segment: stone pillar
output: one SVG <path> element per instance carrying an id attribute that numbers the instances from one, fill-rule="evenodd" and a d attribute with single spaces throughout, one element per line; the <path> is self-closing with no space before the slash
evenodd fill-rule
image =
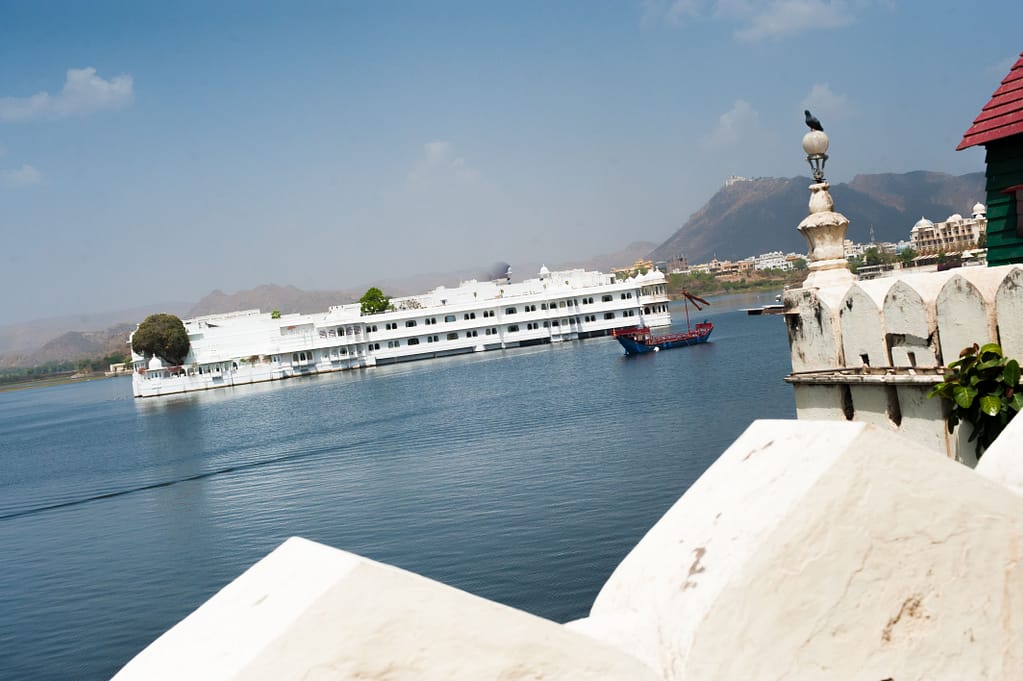
<path id="1" fill-rule="evenodd" d="M 805 288 L 833 286 L 850 284 L 857 279 L 850 271 L 844 253 L 844 238 L 850 221 L 845 216 L 834 211 L 834 202 L 828 190 L 830 186 L 823 176 L 823 169 L 829 142 L 827 135 L 820 130 L 812 130 L 803 137 L 803 147 L 813 172 L 815 183 L 810 185 L 809 215 L 796 227 L 806 239 L 808 246 L 808 268 L 810 273 L 804 283 Z"/>

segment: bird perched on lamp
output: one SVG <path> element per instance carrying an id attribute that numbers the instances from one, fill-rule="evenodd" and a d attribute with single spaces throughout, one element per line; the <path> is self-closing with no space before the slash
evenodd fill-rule
<path id="1" fill-rule="evenodd" d="M 819 120 L 814 116 L 813 116 L 809 110 L 804 110 L 805 116 L 805 120 L 806 124 L 810 129 L 823 132 L 823 128 Z"/>

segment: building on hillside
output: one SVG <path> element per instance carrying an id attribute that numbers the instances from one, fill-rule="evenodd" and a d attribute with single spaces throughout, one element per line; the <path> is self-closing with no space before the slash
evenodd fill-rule
<path id="1" fill-rule="evenodd" d="M 921 256 L 958 253 L 977 248 L 986 230 L 987 222 L 985 205 L 977 202 L 973 207 L 972 217 L 966 218 L 957 213 L 937 224 L 923 217 L 911 229 L 911 246 Z"/>
<path id="2" fill-rule="evenodd" d="M 622 268 L 611 268 L 612 274 L 627 277 L 645 273 L 656 269 L 653 260 L 645 259 L 639 258 L 630 266 Z"/>
<path id="3" fill-rule="evenodd" d="M 1021 55 L 964 135 L 956 150 L 982 145 L 986 148 L 987 235 L 987 258 L 989 266 L 1023 262 L 1023 53 Z"/>
<path id="4" fill-rule="evenodd" d="M 671 258 L 667 262 L 668 269 L 667 273 L 672 274 L 687 272 L 690 268 L 687 256 L 683 253 L 681 253 Z"/>
<path id="5" fill-rule="evenodd" d="M 755 270 L 760 271 L 771 269 L 786 270 L 791 269 L 791 262 L 786 259 L 786 255 L 780 251 L 774 251 L 754 256 Z"/>

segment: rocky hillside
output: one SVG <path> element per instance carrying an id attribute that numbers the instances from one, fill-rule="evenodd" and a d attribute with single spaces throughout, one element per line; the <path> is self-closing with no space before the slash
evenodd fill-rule
<path id="1" fill-rule="evenodd" d="M 658 260 L 666 260 L 683 253 L 693 262 L 704 262 L 714 257 L 721 259 L 736 259 L 774 250 L 801 252 L 807 250 L 805 241 L 795 228 L 807 214 L 809 178 L 765 178 L 739 182 L 721 189 L 670 238 L 652 252 L 651 257 Z M 974 203 L 985 200 L 983 173 L 954 176 L 941 173 L 920 171 L 904 174 L 857 175 L 851 182 L 832 185 L 831 191 L 838 210 L 851 220 L 848 238 L 862 243 L 869 240 L 871 226 L 878 241 L 897 241 L 908 238 L 912 225 L 923 216 L 938 222 L 955 213 L 968 215 Z"/>
<path id="2" fill-rule="evenodd" d="M 129 333 L 135 328 L 135 324 L 120 324 L 101 331 L 70 331 L 48 341 L 36 350 L 29 352 L 8 354 L 0 357 L 0 368 L 39 366 L 51 362 L 76 361 L 82 359 L 92 359 L 115 353 L 123 353 L 127 351 Z"/>
<path id="3" fill-rule="evenodd" d="M 363 294 L 346 291 L 306 291 L 293 286 L 281 286 L 274 284 L 267 284 L 250 289 L 228 294 L 220 290 L 214 290 L 203 298 L 187 312 L 186 317 L 191 317 L 249 309 L 259 309 L 265 312 L 276 310 L 286 313 L 309 313 L 326 311 L 330 306 L 353 302 Z"/>

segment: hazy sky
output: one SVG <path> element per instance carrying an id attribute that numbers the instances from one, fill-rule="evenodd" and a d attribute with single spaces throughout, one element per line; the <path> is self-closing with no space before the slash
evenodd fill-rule
<path id="1" fill-rule="evenodd" d="M 958 174 L 983 170 L 983 150 L 954 151 L 954 147 L 1022 49 L 1023 3 L 1015 0 L 982 4 L 886 0 L 637 0 L 561 2 L 57 2 L 0 0 L 0 323 L 168 301 L 194 301 L 216 287 L 231 292 L 269 282 L 321 289 L 355 287 L 385 276 L 487 266 L 498 260 L 557 263 L 615 251 L 634 240 L 663 241 L 731 175 L 788 177 L 809 174 L 800 145 L 805 106 L 820 118 L 832 139 L 828 178 L 840 182 L 861 173 L 933 170 Z"/>

